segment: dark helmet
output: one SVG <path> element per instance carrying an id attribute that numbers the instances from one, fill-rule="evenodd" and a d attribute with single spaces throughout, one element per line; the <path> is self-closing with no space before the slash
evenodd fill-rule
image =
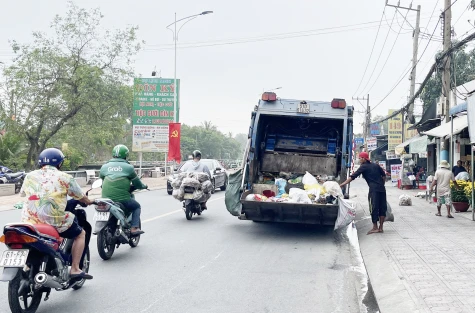
<path id="1" fill-rule="evenodd" d="M 192 154 L 193 158 L 197 158 L 201 159 L 202 154 L 201 153 L 199 150 L 194 150 Z"/>
<path id="2" fill-rule="evenodd" d="M 55 167 L 60 168 L 64 160 L 64 155 L 61 150 L 54 148 L 47 148 L 40 153 L 38 157 L 38 163 L 39 167 L 42 167 L 46 165 L 50 165 Z"/>
<path id="3" fill-rule="evenodd" d="M 129 155 L 129 150 L 125 145 L 119 144 L 114 147 L 112 151 L 112 156 L 115 158 L 127 159 L 127 158 Z"/>

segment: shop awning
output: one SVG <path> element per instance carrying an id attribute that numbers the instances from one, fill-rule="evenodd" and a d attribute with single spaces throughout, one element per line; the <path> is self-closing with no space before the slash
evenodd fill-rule
<path id="1" fill-rule="evenodd" d="M 418 133 L 417 135 L 396 146 L 395 149 L 395 154 L 398 155 L 404 154 L 405 150 L 405 147 L 409 145 L 410 143 L 415 141 L 419 139 L 420 139 L 420 135 Z"/>
<path id="2" fill-rule="evenodd" d="M 447 136 L 450 136 L 451 132 L 451 122 L 450 122 L 443 124 L 430 130 L 423 132 L 424 135 L 427 135 L 433 137 L 443 138 Z M 453 135 L 459 134 L 461 132 L 466 128 L 468 127 L 468 121 L 467 114 L 463 116 L 457 117 L 453 119 Z"/>
<path id="3" fill-rule="evenodd" d="M 427 152 L 427 147 L 429 143 L 428 136 L 424 135 L 419 137 L 415 140 L 410 143 L 409 146 L 409 152 L 410 154 Z"/>

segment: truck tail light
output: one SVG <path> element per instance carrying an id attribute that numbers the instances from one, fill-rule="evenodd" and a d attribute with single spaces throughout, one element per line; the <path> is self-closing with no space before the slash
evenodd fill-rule
<path id="1" fill-rule="evenodd" d="M 346 101 L 343 99 L 333 99 L 331 103 L 331 107 L 334 108 L 342 109 L 346 108 Z"/>
<path id="2" fill-rule="evenodd" d="M 277 97 L 275 93 L 271 92 L 264 92 L 262 95 L 262 100 L 265 101 L 276 101 L 277 99 Z"/>

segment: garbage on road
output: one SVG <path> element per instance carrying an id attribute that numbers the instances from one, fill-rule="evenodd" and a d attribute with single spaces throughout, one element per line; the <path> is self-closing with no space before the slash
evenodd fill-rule
<path id="1" fill-rule="evenodd" d="M 399 196 L 399 206 L 412 206 L 412 200 L 410 196 L 406 194 L 403 194 Z"/>

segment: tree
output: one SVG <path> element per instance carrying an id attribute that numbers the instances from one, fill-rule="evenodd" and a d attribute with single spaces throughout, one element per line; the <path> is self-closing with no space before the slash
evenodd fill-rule
<path id="1" fill-rule="evenodd" d="M 2 101 L 2 117 L 13 117 L 18 128 L 28 142 L 27 167 L 31 167 L 35 158 L 62 129 L 68 126 L 78 125 L 78 115 L 89 112 L 89 123 L 95 120 L 90 118 L 96 113 L 102 113 L 102 123 L 107 119 L 117 119 L 120 113 L 124 113 L 124 102 L 107 101 L 112 92 L 123 87 L 132 75 L 131 59 L 141 47 L 136 35 L 137 27 L 132 26 L 121 30 L 108 31 L 101 33 L 100 23 L 103 17 L 98 9 L 86 11 L 69 2 L 69 8 L 65 17 L 56 16 L 51 25 L 55 34 L 51 37 L 39 32 L 33 32 L 34 43 L 27 45 L 21 45 L 13 40 L 12 48 L 17 56 L 11 66 L 4 71 L 8 82 L 3 86 L 10 98 Z M 101 107 L 106 100 L 106 108 Z M 3 104 L 9 102 L 9 106 Z"/>

